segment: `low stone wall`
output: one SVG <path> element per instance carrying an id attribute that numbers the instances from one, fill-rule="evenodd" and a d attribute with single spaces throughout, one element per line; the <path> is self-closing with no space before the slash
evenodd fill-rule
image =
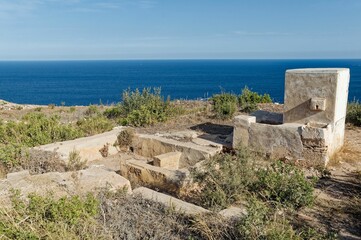
<path id="1" fill-rule="evenodd" d="M 179 164 L 179 168 L 189 167 L 192 166 L 198 162 L 209 158 L 221 152 L 223 147 L 222 145 L 209 141 L 202 139 L 201 144 L 196 144 L 197 141 L 189 142 L 183 142 L 168 138 L 158 136 L 154 135 L 140 134 L 135 136 L 133 147 L 134 153 L 142 156 L 152 158 L 159 155 L 171 152 L 180 152 L 181 154 Z"/>
<path id="2" fill-rule="evenodd" d="M 306 166 L 325 166 L 329 160 L 332 146 L 331 145 L 333 136 L 331 126 L 317 126 L 305 125 L 297 123 L 289 123 L 278 125 L 273 125 L 258 123 L 257 124 L 255 116 L 240 115 L 234 118 L 233 147 L 243 146 L 257 152 L 263 153 L 268 157 L 275 159 L 282 158 L 288 158 L 296 160 L 302 160 Z"/>

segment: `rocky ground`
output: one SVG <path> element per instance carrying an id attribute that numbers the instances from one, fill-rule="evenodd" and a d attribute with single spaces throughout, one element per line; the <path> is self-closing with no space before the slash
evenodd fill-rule
<path id="1" fill-rule="evenodd" d="M 341 152 L 334 157 L 318 183 L 316 191 L 317 199 L 315 204 L 312 208 L 304 209 L 298 213 L 298 219 L 294 220 L 295 224 L 308 225 L 329 232 L 338 232 L 343 239 L 361 239 L 361 132 L 361 128 L 351 126 L 347 126 L 345 133 L 345 145 Z M 224 121 L 213 119 L 210 113 L 210 105 L 206 102 L 184 101 L 175 103 L 185 107 L 190 110 L 189 114 L 180 117 L 165 124 L 156 124 L 155 126 L 137 129 L 137 133 L 145 133 L 149 134 L 177 132 L 188 130 L 192 130 L 201 134 L 220 135 L 227 135 L 233 132 L 232 121 Z M 40 111 L 46 114 L 59 114 L 64 122 L 70 122 L 75 121 L 83 116 L 88 107 L 61 107 L 45 106 L 23 105 L 15 104 L 0 100 L 0 116 L 2 120 L 18 120 L 25 114 L 32 111 Z M 262 110 L 277 112 L 282 112 L 282 105 L 267 104 L 260 106 Z M 117 164 L 115 157 L 109 157 L 111 168 L 114 168 Z M 100 108 L 108 108 L 104 106 Z"/>

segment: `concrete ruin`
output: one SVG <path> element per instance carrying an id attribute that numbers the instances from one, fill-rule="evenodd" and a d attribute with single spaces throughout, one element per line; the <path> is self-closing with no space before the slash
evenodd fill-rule
<path id="1" fill-rule="evenodd" d="M 233 143 L 233 147 L 244 146 L 254 151 L 262 153 L 271 158 L 289 158 L 295 160 L 304 160 L 305 164 L 309 166 L 325 166 L 335 153 L 340 150 L 344 142 L 344 134 L 349 82 L 350 76 L 349 69 L 341 68 L 318 68 L 314 69 L 303 69 L 287 70 L 285 78 L 284 115 L 264 112 L 256 112 L 248 116 L 243 115 L 235 117 L 234 122 Z"/>

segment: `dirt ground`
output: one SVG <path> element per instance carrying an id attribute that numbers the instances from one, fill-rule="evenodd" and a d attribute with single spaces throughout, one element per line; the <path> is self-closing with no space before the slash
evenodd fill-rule
<path id="1" fill-rule="evenodd" d="M 338 233 L 341 239 L 361 239 L 361 128 L 347 125 L 345 132 L 345 143 L 343 148 L 331 161 L 328 167 L 324 172 L 316 187 L 316 192 L 317 197 L 315 205 L 311 208 L 301 210 L 298 214 L 298 218 L 294 220 L 295 224 L 308 225 L 317 229 L 321 229 L 329 233 Z M 233 130 L 233 124 L 231 120 L 226 121 L 214 119 L 212 116 L 210 104 L 206 102 L 192 101 L 178 101 L 174 103 L 183 106 L 188 110 L 188 114 L 176 118 L 166 123 L 162 123 L 149 127 L 136 129 L 138 132 L 151 133 L 178 131 L 190 129 L 204 133 L 213 134 L 230 134 Z M 62 121 L 66 122 L 70 122 L 78 120 L 83 117 L 88 107 L 84 106 L 70 107 L 37 106 L 29 105 L 19 105 L 5 102 L 0 99 L 0 120 L 18 120 L 28 112 L 39 111 L 47 115 L 56 113 L 61 116 Z M 281 113 L 283 105 L 267 104 L 260 105 L 261 110 L 276 112 Z M 99 109 L 104 110 L 109 106 L 99 106 Z"/>

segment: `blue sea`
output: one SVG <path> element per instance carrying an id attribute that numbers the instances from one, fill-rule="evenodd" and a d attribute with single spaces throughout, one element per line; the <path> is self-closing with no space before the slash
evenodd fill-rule
<path id="1" fill-rule="evenodd" d="M 286 69 L 303 68 L 334 67 L 351 68 L 351 77 L 349 93 L 349 100 L 361 99 L 361 59 L 359 60 L 134 60 L 112 61 L 24 61 L 0 62 L 0 99 L 18 103 L 41 104 L 46 104 L 84 105 L 101 103 L 108 104 L 121 101 L 121 92 L 128 88 L 161 87 L 163 96 L 169 96 L 173 99 L 194 99 L 207 98 L 216 93 L 225 92 L 232 92 L 238 94 L 244 86 L 260 93 L 269 93 L 274 101 L 282 103 L 284 92 L 284 78 Z"/>

